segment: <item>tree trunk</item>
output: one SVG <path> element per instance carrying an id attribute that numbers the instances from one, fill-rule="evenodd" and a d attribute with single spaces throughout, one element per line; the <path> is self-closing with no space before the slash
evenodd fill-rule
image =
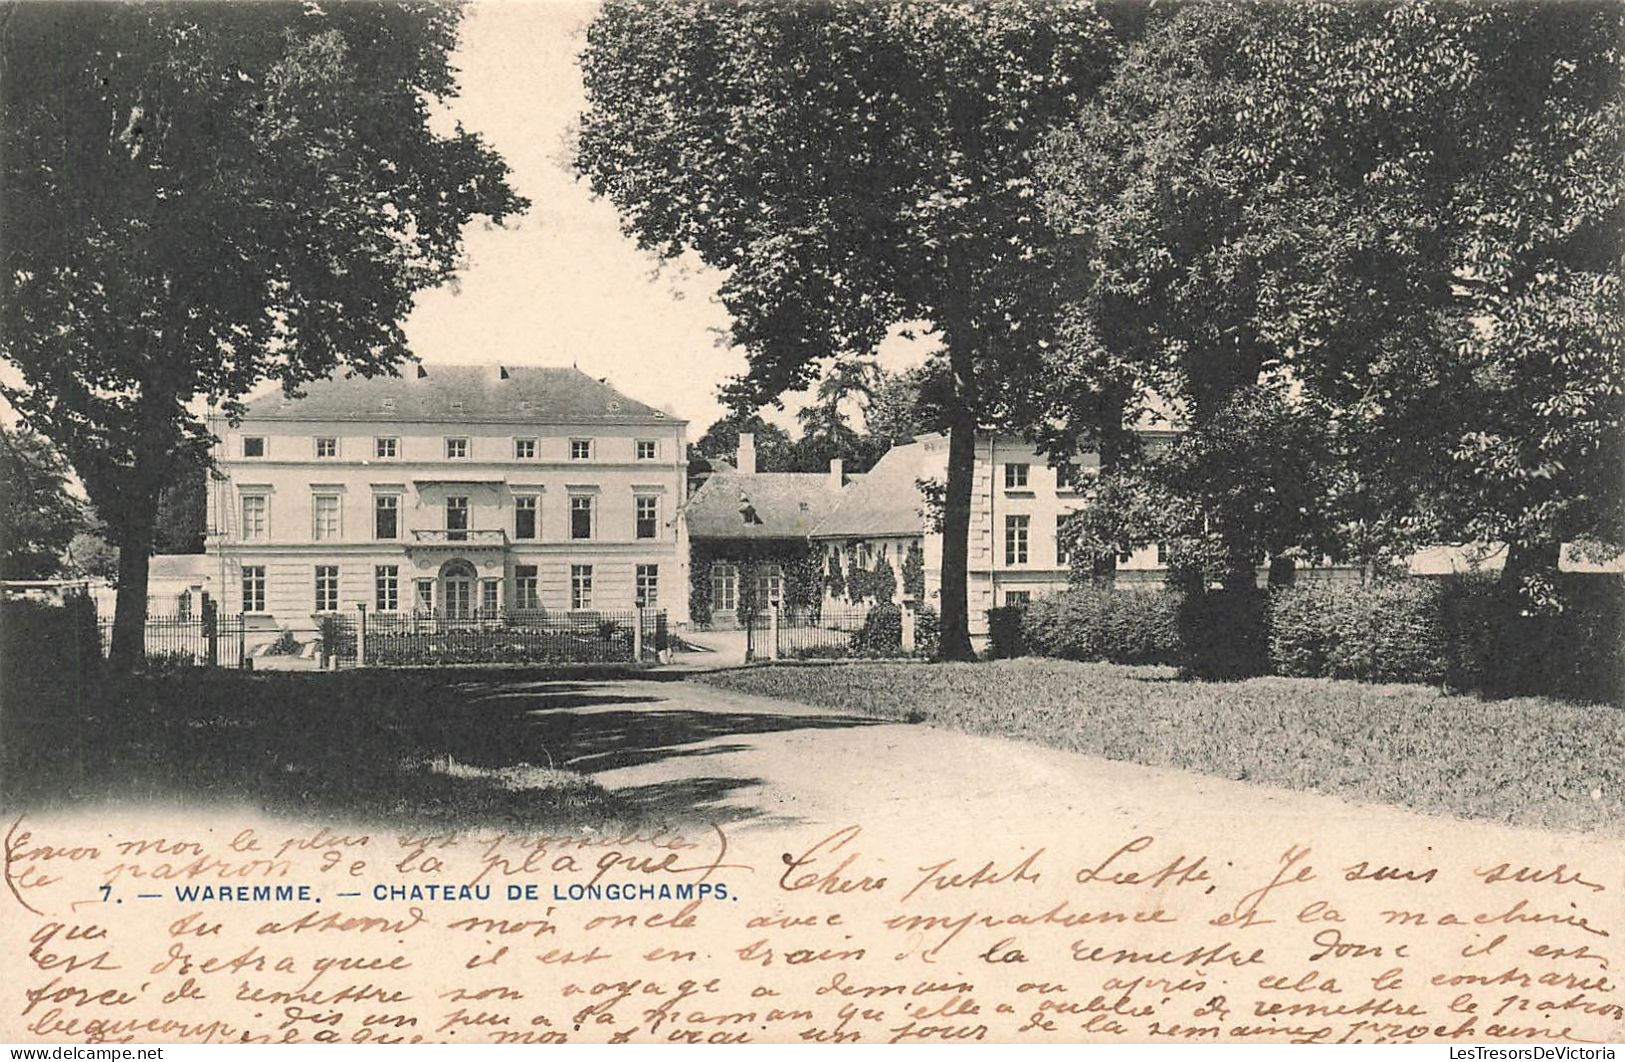
<path id="1" fill-rule="evenodd" d="M 156 510 L 156 495 L 151 507 L 153 515 L 143 524 L 136 520 L 127 521 L 120 533 L 119 570 L 110 662 L 116 672 L 130 672 L 144 659 L 150 556 Z"/>
<path id="2" fill-rule="evenodd" d="M 948 471 L 943 507 L 943 537 L 941 579 L 941 608 L 938 659 L 954 661 L 975 660 L 969 633 L 968 570 L 968 545 L 976 453 L 979 405 L 975 361 L 979 340 L 974 324 L 966 318 L 941 322 L 954 388 L 946 413 L 949 430 Z M 969 292 L 969 279 L 962 279 L 956 290 Z"/>
<path id="3" fill-rule="evenodd" d="M 1295 585 L 1296 573 L 1295 562 L 1292 557 L 1275 555 L 1270 558 L 1268 574 L 1268 586 L 1273 589 L 1289 587 Z"/>
<path id="4" fill-rule="evenodd" d="M 944 502 L 941 583 L 941 622 L 938 657 L 944 660 L 974 660 L 968 626 L 968 546 L 976 444 L 976 422 L 973 413 L 961 404 L 954 412 L 950 423 L 947 483 Z"/>
<path id="5" fill-rule="evenodd" d="M 1512 543 L 1508 545 L 1506 561 L 1502 571 L 1500 586 L 1509 594 L 1522 593 L 1526 583 L 1533 577 L 1550 585 L 1555 586 L 1560 561 L 1561 547 L 1559 543 Z"/>

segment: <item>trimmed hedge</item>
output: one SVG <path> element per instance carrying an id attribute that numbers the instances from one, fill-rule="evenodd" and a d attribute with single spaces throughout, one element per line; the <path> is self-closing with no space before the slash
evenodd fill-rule
<path id="1" fill-rule="evenodd" d="M 94 683 L 101 678 L 104 663 L 97 616 L 93 602 L 87 597 L 73 597 L 63 604 L 21 600 L 0 601 L 0 685 L 10 696 L 8 709 L 14 713 L 23 692 L 74 684 Z"/>
<path id="2" fill-rule="evenodd" d="M 1181 596 L 1160 591 L 1079 589 L 1035 600 L 1023 611 L 1021 636 L 1028 650 L 1034 654 L 1066 659 L 1131 664 L 1178 664 L 1180 660 L 1178 613 Z"/>
<path id="3" fill-rule="evenodd" d="M 1272 673 L 1287 676 L 1347 678 L 1368 681 L 1402 681 L 1443 684 L 1449 672 L 1450 658 L 1441 614 L 1442 586 L 1418 581 L 1365 586 L 1306 587 L 1277 590 L 1271 597 L 1269 623 L 1269 662 Z"/>
<path id="4" fill-rule="evenodd" d="M 1492 578 L 1467 576 L 1366 585 L 1308 585 L 1272 591 L 1181 593 L 1080 588 L 1040 599 L 1024 607 L 989 609 L 991 656 L 998 658 L 1031 654 L 1083 661 L 1174 665 L 1195 678 L 1230 679 L 1262 674 L 1384 682 L 1428 683 L 1497 696 L 1538 695 L 1625 704 L 1625 581 L 1613 576 L 1564 575 L 1560 580 L 1564 609 L 1551 615 L 1528 614 L 1521 601 Z"/>

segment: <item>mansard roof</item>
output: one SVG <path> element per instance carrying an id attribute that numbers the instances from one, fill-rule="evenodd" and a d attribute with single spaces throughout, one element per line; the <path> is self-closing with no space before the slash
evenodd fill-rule
<path id="1" fill-rule="evenodd" d="M 603 381 L 575 368 L 523 366 L 423 364 L 401 366 L 402 375 L 367 378 L 349 375 L 305 384 L 300 396 L 290 398 L 278 392 L 249 401 L 244 420 L 283 421 L 614 424 L 687 423 L 679 418 L 631 398 Z"/>

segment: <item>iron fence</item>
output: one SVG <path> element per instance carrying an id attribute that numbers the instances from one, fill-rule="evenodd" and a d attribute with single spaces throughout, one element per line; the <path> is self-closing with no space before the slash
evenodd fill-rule
<path id="1" fill-rule="evenodd" d="M 430 666 L 440 664 L 554 663 L 625 663 L 654 660 L 669 647 L 667 613 L 655 610 L 555 612 L 536 610 L 512 610 L 451 615 L 437 612 L 378 613 L 323 617 L 320 636 L 322 656 L 334 666 Z"/>
<path id="2" fill-rule="evenodd" d="M 776 616 L 766 611 L 747 617 L 747 646 L 752 659 L 802 659 L 928 655 L 935 651 L 935 615 L 919 609 L 906 616 L 903 608 L 891 603 L 855 607 L 788 610 Z"/>
<path id="3" fill-rule="evenodd" d="M 167 665 L 241 667 L 246 657 L 246 630 L 242 615 L 225 615 L 204 611 L 166 615 L 149 614 L 144 620 L 143 655 L 148 662 Z M 101 653 L 105 657 L 110 653 L 115 621 L 110 617 L 98 617 L 97 624 Z"/>

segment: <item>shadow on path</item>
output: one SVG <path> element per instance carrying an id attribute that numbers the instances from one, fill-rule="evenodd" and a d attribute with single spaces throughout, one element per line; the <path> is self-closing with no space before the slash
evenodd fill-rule
<path id="1" fill-rule="evenodd" d="M 194 672 L 130 679 L 117 686 L 8 704 L 0 751 L 4 806 L 14 811 L 117 803 L 245 804 L 310 820 L 430 828 L 556 828 L 645 821 L 737 821 L 770 813 L 738 801 L 764 782 L 713 767 L 648 784 L 608 790 L 591 779 L 604 772 L 671 761 L 701 764 L 748 749 L 750 737 L 794 730 L 867 726 L 878 720 L 809 713 L 733 710 L 710 689 L 679 683 L 639 683 L 593 678 L 550 680 L 533 676 L 422 670 L 326 674 Z"/>

